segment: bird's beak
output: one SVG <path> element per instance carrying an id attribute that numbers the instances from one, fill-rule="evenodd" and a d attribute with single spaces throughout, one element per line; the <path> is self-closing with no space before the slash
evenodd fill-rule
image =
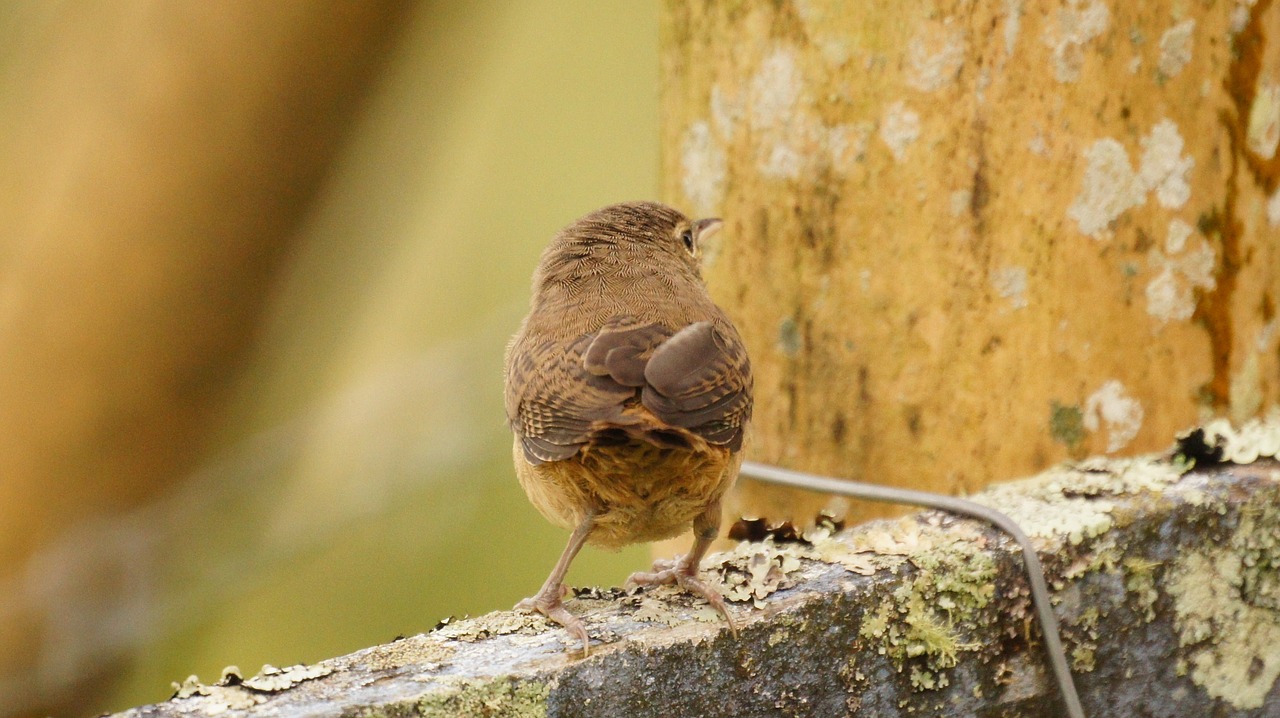
<path id="1" fill-rule="evenodd" d="M 718 218 L 707 218 L 698 220 L 693 225 L 695 235 L 699 243 L 711 237 L 720 230 L 723 224 L 722 220 Z"/>

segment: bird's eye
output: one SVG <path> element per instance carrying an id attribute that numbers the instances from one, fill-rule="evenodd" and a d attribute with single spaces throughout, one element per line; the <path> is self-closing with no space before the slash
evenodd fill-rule
<path id="1" fill-rule="evenodd" d="M 695 242 L 693 233 L 691 229 L 685 229 L 681 236 L 682 241 L 686 250 L 692 254 L 695 249 Z"/>

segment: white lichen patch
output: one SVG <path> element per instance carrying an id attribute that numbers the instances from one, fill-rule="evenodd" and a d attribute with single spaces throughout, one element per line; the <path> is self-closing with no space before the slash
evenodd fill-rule
<path id="1" fill-rule="evenodd" d="M 463 621 L 452 622 L 434 632 L 432 636 L 471 643 L 483 640 L 491 636 L 500 635 L 523 634 L 530 635 L 540 633 L 555 625 L 539 614 L 525 611 L 496 611 Z"/>
<path id="2" fill-rule="evenodd" d="M 267 663 L 262 668 L 259 674 L 243 681 L 242 685 L 257 691 L 270 692 L 276 692 L 288 689 L 302 682 L 326 676 L 334 672 L 334 668 L 326 665 L 295 665 L 280 669 Z"/>
<path id="3" fill-rule="evenodd" d="M 1255 339 L 1255 345 L 1257 353 L 1262 353 L 1268 351 L 1273 341 L 1280 332 L 1280 318 L 1274 318 L 1258 329 Z"/>
<path id="4" fill-rule="evenodd" d="M 1047 489 L 1042 493 L 1031 493 L 1018 489 L 1007 489 L 999 485 L 973 497 L 975 501 L 992 507 L 1009 516 L 1031 537 L 1052 540 L 1062 538 L 1072 545 L 1076 545 L 1105 533 L 1113 526 L 1112 512 L 1114 505 L 1110 500 L 1078 497 L 1065 498 L 1059 489 L 1056 493 Z M 1035 478 L 1033 482 L 1038 480 L 1048 483 L 1049 479 Z"/>
<path id="5" fill-rule="evenodd" d="M 803 79 L 797 63 L 797 50 L 789 46 L 780 46 L 766 56 L 749 83 L 749 97 L 748 118 L 753 131 L 768 131 L 791 123 L 799 107 Z"/>
<path id="6" fill-rule="evenodd" d="M 947 17 L 942 23 L 924 22 L 908 43 L 907 52 L 908 65 L 907 82 L 911 87 L 924 92 L 932 92 L 954 82 L 964 61 L 964 34 L 951 17 Z"/>
<path id="7" fill-rule="evenodd" d="M 330 675 L 335 669 L 329 665 L 318 664 L 309 666 L 300 664 L 284 668 L 278 668 L 269 664 L 263 666 L 259 674 L 247 679 L 242 679 L 238 668 L 234 666 L 225 667 L 220 679 L 216 685 L 203 685 L 195 675 L 189 676 L 182 684 L 174 683 L 175 699 L 197 699 L 201 701 L 199 708 L 206 714 L 217 714 L 235 710 L 248 710 L 264 702 L 270 694 L 287 690 L 303 682 Z"/>
<path id="8" fill-rule="evenodd" d="M 706 121 L 696 121 L 687 129 L 681 143 L 681 156 L 682 186 L 685 196 L 696 213 L 703 216 L 714 214 L 722 201 L 726 176 L 726 156 L 723 148 L 712 135 L 711 129 Z"/>
<path id="9" fill-rule="evenodd" d="M 1250 21 L 1251 11 L 1257 0 L 1237 0 L 1234 7 L 1232 8 L 1229 20 L 1229 32 L 1234 35 L 1243 31 Z"/>
<path id="10" fill-rule="evenodd" d="M 1115 498 L 1142 493 L 1160 493 L 1177 483 L 1184 469 L 1153 457 L 1097 458 L 1068 465 L 1057 466 L 1029 479 L 1013 483 L 993 485 L 971 498 L 975 501 L 999 510 L 1013 518 L 1029 536 L 1046 539 L 1062 538 L 1074 545 L 1100 537 L 1114 525 Z M 1105 561 L 1107 552 L 1099 550 L 1089 564 L 1092 568 Z"/>
<path id="11" fill-rule="evenodd" d="M 201 709 L 211 715 L 236 710 L 248 710 L 266 701 L 267 696 L 254 693 L 246 690 L 237 685 L 206 685 L 201 683 L 196 675 L 191 675 L 180 684 L 172 683 L 175 690 L 174 700 L 199 700 Z"/>
<path id="12" fill-rule="evenodd" d="M 1242 424 L 1238 429 L 1225 419 L 1217 419 L 1206 424 L 1201 429 L 1204 434 L 1203 440 L 1210 449 L 1221 449 L 1223 460 L 1238 464 L 1251 464 L 1260 457 L 1271 457 L 1280 458 L 1280 408 L 1273 408 L 1266 418 L 1253 418 Z M 1179 436 L 1184 439 L 1190 433 Z"/>
<path id="13" fill-rule="evenodd" d="M 790 546 L 780 547 L 771 543 L 741 543 L 734 548 L 719 555 L 720 561 L 714 567 L 720 576 L 719 589 L 726 600 L 734 602 L 752 602 L 756 608 L 762 608 L 764 599 L 778 590 L 794 585 L 801 565 L 798 547 Z"/>
<path id="14" fill-rule="evenodd" d="M 1188 19 L 1171 27 L 1162 34 L 1159 44 L 1159 55 L 1158 69 L 1161 75 L 1167 78 L 1172 78 L 1179 74 L 1192 58 L 1193 36 L 1195 25 L 1195 19 Z"/>
<path id="15" fill-rule="evenodd" d="M 797 65 L 797 50 L 784 45 L 767 55 L 749 82 L 748 99 L 748 121 L 759 142 L 757 149 L 758 168 L 765 177 L 773 179 L 797 178 L 808 161 L 804 153 L 820 130 L 820 124 L 807 108 L 808 102 L 802 103 L 803 78 Z"/>
<path id="16" fill-rule="evenodd" d="M 1179 558 L 1166 576 L 1166 588 L 1174 603 L 1175 625 L 1181 646 L 1190 647 L 1187 658 L 1191 679 L 1212 696 L 1243 710 L 1261 707 L 1280 675 L 1280 623 L 1275 616 L 1280 604 L 1280 582 L 1276 578 L 1280 563 L 1280 512 L 1273 500 L 1243 506 L 1239 526 L 1221 548 L 1192 552 Z"/>
<path id="17" fill-rule="evenodd" d="M 1158 121 L 1149 134 L 1140 140 L 1144 151 L 1137 179 L 1142 189 L 1153 191 L 1162 207 L 1177 208 L 1183 206 L 1191 195 L 1187 177 L 1194 164 L 1194 158 L 1182 155 L 1184 142 L 1175 123 L 1167 118 Z"/>
<path id="18" fill-rule="evenodd" d="M 1280 138 L 1280 84 L 1274 83 L 1259 84 L 1249 113 L 1246 140 L 1249 150 L 1265 160 L 1270 160 L 1275 157 Z"/>
<path id="19" fill-rule="evenodd" d="M 1052 22 L 1046 24 L 1042 40 L 1051 50 L 1055 76 L 1059 82 L 1070 83 L 1080 79 L 1084 61 L 1085 45 L 1102 34 L 1108 28 L 1110 17 L 1107 5 L 1101 0 L 1093 0 L 1087 3 L 1082 0 L 1067 0 L 1066 5 L 1055 13 Z"/>
<path id="20" fill-rule="evenodd" d="M 994 291 L 1002 298 L 1007 300 L 1009 308 L 1013 310 L 1021 309 L 1027 306 L 1026 290 L 1028 281 L 1027 268 L 1019 266 L 1011 266 L 993 270 L 989 280 Z"/>
<path id="21" fill-rule="evenodd" d="M 1170 221 L 1164 249 L 1154 248 L 1149 253 L 1149 263 L 1158 273 L 1146 286 L 1147 312 L 1162 323 L 1190 319 L 1195 311 L 1195 289 L 1210 290 L 1215 287 L 1216 255 L 1209 243 L 1201 239 L 1188 248 L 1193 229 L 1188 224 L 1176 218 Z"/>
<path id="22" fill-rule="evenodd" d="M 1253 352 L 1246 352 L 1244 358 L 1239 367 L 1231 372 L 1229 391 L 1230 416 L 1238 425 L 1246 422 L 1260 410 L 1264 401 L 1264 394 L 1258 354 Z"/>
<path id="23" fill-rule="evenodd" d="M 1005 0 L 1004 4 L 1005 14 L 1003 33 L 1006 55 L 1012 56 L 1015 50 L 1020 30 L 1023 7 L 1023 0 Z"/>
<path id="24" fill-rule="evenodd" d="M 1125 211 L 1145 201 L 1145 192 L 1138 182 L 1127 153 L 1122 144 L 1111 138 L 1103 138 L 1093 143 L 1085 152 L 1086 167 L 1080 193 L 1066 213 L 1077 222 L 1080 231 L 1097 239 L 1103 238 L 1111 223 Z"/>
<path id="25" fill-rule="evenodd" d="M 1122 383 L 1117 380 L 1110 380 L 1086 399 L 1083 411 L 1083 427 L 1090 432 L 1097 432 L 1105 428 L 1108 434 L 1107 453 L 1111 453 L 1121 450 L 1135 438 L 1140 430 L 1144 419 L 1144 409 L 1138 400 L 1127 393 Z"/>
<path id="26" fill-rule="evenodd" d="M 1136 172 L 1123 145 L 1113 138 L 1102 138 L 1089 145 L 1084 154 L 1086 165 L 1080 192 L 1066 214 L 1076 221 L 1082 232 L 1096 239 L 1106 238 L 1111 223 L 1127 210 L 1145 203 L 1149 192 L 1153 192 L 1161 206 L 1168 208 L 1182 207 L 1190 197 L 1190 187 L 1187 177 L 1195 162 L 1193 157 L 1182 155 L 1184 143 L 1176 125 L 1166 117 L 1155 124 L 1151 132 L 1140 140 L 1143 151 L 1139 167 Z"/>
<path id="27" fill-rule="evenodd" d="M 905 159 L 908 148 L 920 137 L 921 123 L 918 113 L 908 109 L 904 102 L 900 100 L 892 104 L 886 109 L 880 124 L 879 137 L 889 149 L 896 161 L 901 162 Z"/>
<path id="28" fill-rule="evenodd" d="M 774 180 L 801 180 L 826 167 L 841 175 L 863 156 L 872 128 L 871 123 L 828 125 L 818 116 L 799 67 L 799 48 L 783 43 L 765 55 L 743 89 L 731 92 L 718 84 L 711 88 L 709 103 L 710 123 L 700 121 L 692 125 L 682 143 L 685 194 L 697 208 L 699 199 L 718 202 L 723 196 L 726 160 L 725 147 L 738 138 L 744 125 L 749 129 L 755 166 L 763 177 Z"/>
<path id="29" fill-rule="evenodd" d="M 844 28 L 837 17 L 832 17 L 832 4 L 825 2 L 813 2 L 809 0 L 796 0 L 793 4 L 804 26 L 806 34 L 818 49 L 827 63 L 833 66 L 842 66 L 850 59 L 852 52 L 851 42 L 843 32 Z"/>

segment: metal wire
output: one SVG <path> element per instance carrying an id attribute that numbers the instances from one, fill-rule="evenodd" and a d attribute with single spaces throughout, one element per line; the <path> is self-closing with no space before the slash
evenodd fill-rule
<path id="1" fill-rule="evenodd" d="M 1069 718 L 1085 718 L 1062 643 L 1059 623 L 1050 603 L 1050 596 L 1041 562 L 1028 537 L 1010 517 L 994 509 L 965 499 L 944 495 L 816 475 L 754 462 L 743 462 L 740 475 L 764 482 L 812 491 L 835 494 L 870 501 L 917 506 L 942 510 L 986 521 L 1007 533 L 1021 546 L 1032 597 L 1044 638 L 1045 648 Z"/>

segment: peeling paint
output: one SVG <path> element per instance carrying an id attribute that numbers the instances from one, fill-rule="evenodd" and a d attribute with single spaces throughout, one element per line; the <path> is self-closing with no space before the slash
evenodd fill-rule
<path id="1" fill-rule="evenodd" d="M 1186 320 L 1193 316 L 1196 304 L 1195 288 L 1212 290 L 1216 285 L 1215 274 L 1217 260 L 1213 249 L 1207 241 L 1199 240 L 1194 248 L 1188 250 L 1187 245 L 1193 230 L 1184 222 L 1176 218 L 1170 221 L 1164 251 L 1152 248 L 1149 257 L 1149 263 L 1160 272 L 1146 286 L 1147 313 L 1162 323 Z"/>
<path id="2" fill-rule="evenodd" d="M 1052 51 L 1055 76 L 1059 82 L 1072 83 L 1080 80 L 1084 59 L 1083 46 L 1103 33 L 1109 25 L 1110 15 L 1106 4 L 1100 0 L 1093 0 L 1086 5 L 1082 0 L 1068 0 L 1065 7 L 1057 11 L 1054 24 L 1047 25 L 1042 40 Z"/>
<path id="3" fill-rule="evenodd" d="M 697 213 L 704 216 L 714 214 L 722 201 L 726 176 L 726 157 L 724 151 L 714 139 L 707 121 L 699 121 L 692 124 L 686 132 L 681 147 L 682 186 L 686 197 Z"/>
<path id="4" fill-rule="evenodd" d="M 1027 286 L 1027 268 L 1019 266 L 1012 266 L 993 271 L 990 277 L 991 286 L 1001 298 L 1007 299 L 1010 307 L 1015 310 L 1025 308 L 1027 304 L 1026 294 Z"/>
<path id="5" fill-rule="evenodd" d="M 1159 45 L 1160 53 L 1158 68 L 1161 75 L 1167 78 L 1176 77 L 1192 58 L 1193 36 L 1195 25 L 1195 19 L 1188 19 L 1173 26 L 1162 34 Z"/>
<path id="6" fill-rule="evenodd" d="M 964 60 L 964 35 L 960 29 L 952 27 L 952 18 L 948 17 L 941 27 L 931 22 L 920 28 L 910 41 L 907 48 L 909 67 L 907 82 L 911 87 L 926 92 L 932 92 L 954 82 Z"/>
<path id="7" fill-rule="evenodd" d="M 1107 453 L 1111 453 L 1122 449 L 1134 439 L 1140 430 L 1145 413 L 1140 402 L 1128 394 L 1120 380 L 1110 380 L 1088 397 L 1084 403 L 1083 427 L 1090 432 L 1097 432 L 1105 427 L 1108 433 Z"/>
<path id="8" fill-rule="evenodd" d="M 1275 157 L 1278 143 L 1280 145 L 1280 84 L 1268 83 L 1258 87 L 1249 114 L 1246 142 L 1249 150 L 1264 160 L 1270 160 Z"/>
<path id="9" fill-rule="evenodd" d="M 919 114 L 908 109 L 903 101 L 897 101 L 888 107 L 881 122 L 879 136 L 892 153 L 896 161 L 900 162 L 904 160 L 908 147 L 920 136 L 921 126 Z"/>

